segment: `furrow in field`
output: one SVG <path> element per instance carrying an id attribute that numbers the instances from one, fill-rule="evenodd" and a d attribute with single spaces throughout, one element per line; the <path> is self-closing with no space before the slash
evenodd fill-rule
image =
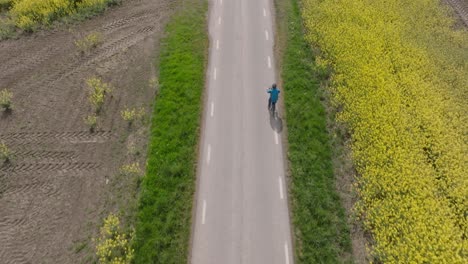
<path id="1" fill-rule="evenodd" d="M 44 132 L 22 132 L 16 133 L 0 134 L 0 141 L 10 142 L 14 145 L 22 145 L 29 144 L 37 142 L 50 142 L 69 143 L 73 144 L 84 143 L 102 143 L 112 138 L 112 131 L 98 131 L 91 133 L 88 131 L 61 132 L 46 131 Z"/>

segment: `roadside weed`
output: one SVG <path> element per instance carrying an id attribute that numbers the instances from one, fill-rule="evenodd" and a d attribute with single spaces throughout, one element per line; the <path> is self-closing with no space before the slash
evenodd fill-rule
<path id="1" fill-rule="evenodd" d="M 96 114 L 94 113 L 92 114 L 87 116 L 84 120 L 87 126 L 88 125 L 89 127 L 91 132 L 94 132 L 97 126 L 97 122 L 98 118 Z"/>
<path id="2" fill-rule="evenodd" d="M 131 243 L 134 237 L 133 232 L 130 234 L 125 234 L 121 226 L 119 218 L 115 215 L 111 213 L 104 221 L 104 223 L 100 230 L 100 236 L 95 240 L 96 244 L 96 253 L 99 259 L 99 263 L 104 264 L 130 264 L 132 261 L 134 255 L 134 251 L 131 247 Z"/>
<path id="3" fill-rule="evenodd" d="M 0 91 L 0 107 L 7 111 L 12 109 L 12 101 L 13 93 L 7 90 L 8 89 L 2 89 L 4 90 Z"/>
<path id="4" fill-rule="evenodd" d="M 75 45 L 79 51 L 83 54 L 90 51 L 95 48 L 103 42 L 103 38 L 101 33 L 96 32 L 92 32 L 86 36 L 82 39 L 75 41 Z"/>
<path id="5" fill-rule="evenodd" d="M 123 165 L 120 169 L 120 173 L 125 176 L 140 176 L 144 173 L 143 172 L 140 167 L 140 165 L 138 162 L 134 162 L 134 163 Z"/>
<path id="6" fill-rule="evenodd" d="M 104 103 L 106 94 L 111 92 L 110 85 L 106 83 L 102 82 L 102 80 L 98 78 L 94 77 L 87 80 L 87 84 L 90 90 L 89 100 L 91 103 L 95 111 L 95 113 L 99 113 L 102 109 L 102 107 Z"/>
<path id="7" fill-rule="evenodd" d="M 139 108 L 126 108 L 123 110 L 121 112 L 122 119 L 128 122 L 130 127 L 134 121 L 141 119 L 145 116 L 145 108 L 141 107 Z"/>
<path id="8" fill-rule="evenodd" d="M 4 163 L 8 163 L 11 159 L 12 154 L 10 150 L 7 145 L 3 142 L 0 142 L 0 160 Z"/>
<path id="9" fill-rule="evenodd" d="M 35 30 L 36 24 L 30 17 L 24 16 L 20 16 L 16 21 L 16 26 L 25 31 L 26 32 L 31 32 Z"/>
<path id="10" fill-rule="evenodd" d="M 152 78 L 149 81 L 149 86 L 154 89 L 158 90 L 159 86 L 159 79 L 156 77 Z"/>

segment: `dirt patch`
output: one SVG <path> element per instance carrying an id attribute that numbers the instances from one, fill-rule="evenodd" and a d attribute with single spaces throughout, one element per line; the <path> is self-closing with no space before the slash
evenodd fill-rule
<path id="1" fill-rule="evenodd" d="M 116 200 L 118 196 L 130 195 L 120 188 L 123 193 L 116 194 L 112 182 L 116 179 L 132 181 L 116 175 L 120 166 L 131 161 L 138 161 L 144 165 L 148 122 L 136 124 L 129 128 L 128 124 L 121 119 L 120 112 L 125 107 L 144 107 L 149 117 L 156 87 L 150 84 L 155 72 L 153 64 L 164 26 L 174 8 L 174 2 L 167 0 L 123 1 L 123 5 L 112 9 L 100 16 L 77 25 L 40 32 L 14 40 L 0 41 L 0 89 L 7 88 L 14 93 L 13 101 L 14 109 L 11 113 L 0 114 L 0 141 L 4 141 L 15 154 L 12 163 L 0 167 L 0 258 L 3 263 L 80 263 L 92 253 L 92 246 L 90 240 L 107 211 L 115 209 L 120 205 L 108 205 L 109 200 Z M 90 133 L 83 119 L 93 111 L 88 101 L 85 80 L 96 75 L 112 85 L 112 92 L 104 104 L 96 132 Z M 104 42 L 88 54 L 80 54 L 73 43 L 91 32 L 98 32 L 102 34 Z M 89 248 L 88 253 L 82 248 Z M 128 186 L 121 183 L 117 186 Z"/>

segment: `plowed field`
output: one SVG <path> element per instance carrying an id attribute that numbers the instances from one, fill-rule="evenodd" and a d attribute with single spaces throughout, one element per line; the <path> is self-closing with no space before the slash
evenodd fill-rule
<path id="1" fill-rule="evenodd" d="M 124 107 L 145 107 L 147 114 L 151 114 L 151 104 L 157 89 L 149 83 L 156 72 L 153 64 L 162 30 L 175 5 L 168 0 L 141 0 L 137 1 L 124 1 L 122 5 L 109 10 L 99 17 L 71 26 L 61 26 L 53 30 L 37 32 L 31 35 L 0 42 L 0 89 L 7 88 L 14 93 L 13 102 L 14 108 L 11 113 L 0 113 L 0 142 L 4 141 L 14 154 L 12 163 L 0 166 L 0 263 L 81 263 L 86 255 L 75 248 L 78 241 L 90 241 L 102 219 L 113 206 L 105 204 L 110 198 L 118 196 L 112 186 L 120 166 L 129 162 L 138 161 L 143 165 L 146 147 L 146 126 L 141 124 L 130 127 L 122 119 L 120 113 Z M 96 132 L 90 133 L 83 119 L 93 111 L 87 97 L 86 79 L 96 75 L 112 85 L 112 93 L 105 101 Z M 74 43 L 91 32 L 100 32 L 103 37 L 103 43 L 89 53 L 80 54 Z"/>

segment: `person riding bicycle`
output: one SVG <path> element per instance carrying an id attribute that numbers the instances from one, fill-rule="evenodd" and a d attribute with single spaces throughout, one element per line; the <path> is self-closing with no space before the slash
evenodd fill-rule
<path id="1" fill-rule="evenodd" d="M 267 94 L 268 92 L 270 95 L 268 102 L 268 109 L 271 110 L 273 109 L 274 111 L 276 103 L 279 97 L 280 90 L 276 88 L 278 87 L 276 85 L 275 83 L 271 85 L 273 86 L 267 90 Z"/>

